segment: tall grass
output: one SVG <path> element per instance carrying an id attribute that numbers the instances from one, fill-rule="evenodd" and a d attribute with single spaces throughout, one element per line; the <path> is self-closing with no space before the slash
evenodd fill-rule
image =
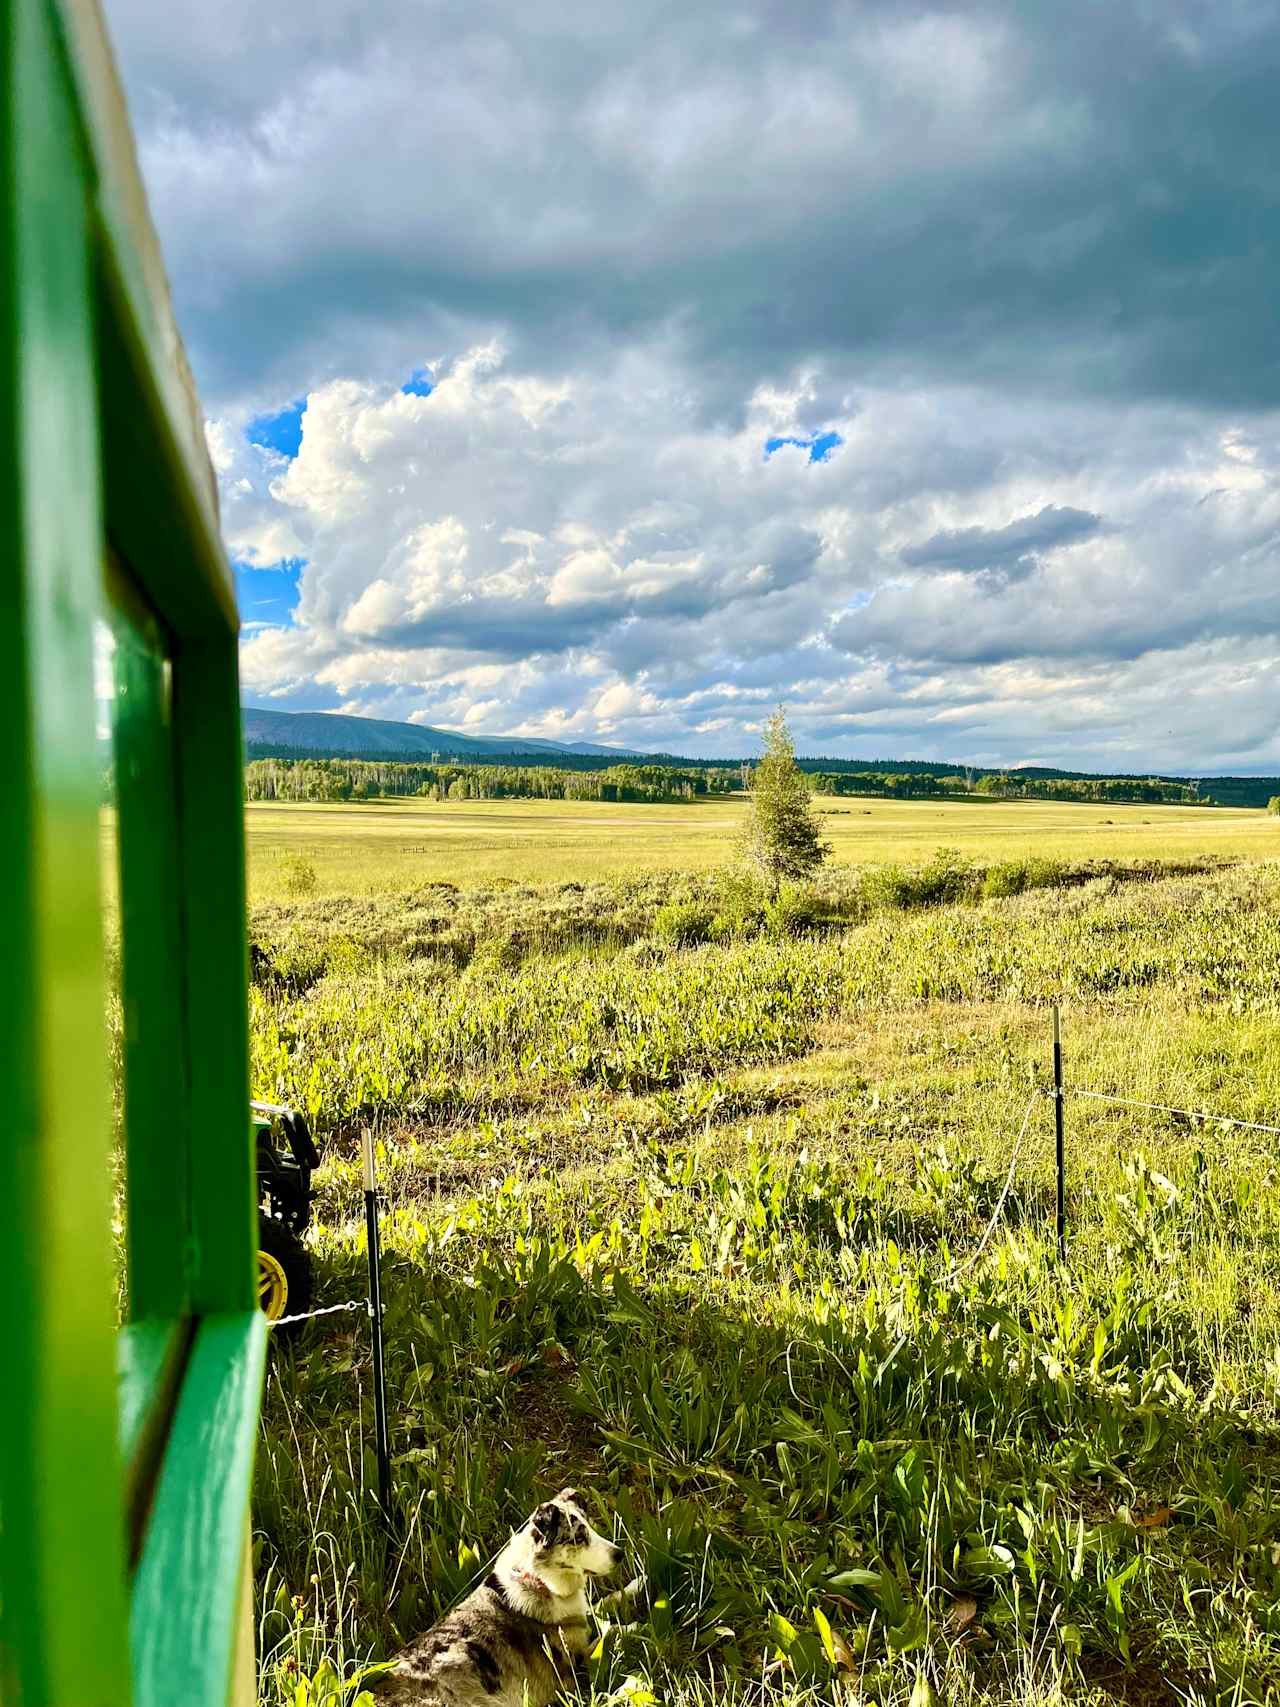
<path id="1" fill-rule="evenodd" d="M 1260 867 L 1123 882 L 1116 875 L 989 900 L 989 872 L 966 875 L 963 894 L 848 907 L 853 881 L 814 895 L 807 921 L 683 948 L 656 922 L 663 906 L 718 903 L 715 892 L 671 883 L 629 898 L 637 930 L 500 954 L 479 937 L 465 961 L 418 955 L 380 908 L 311 902 L 266 920 L 254 1014 L 255 1092 L 302 1101 L 329 1133 L 315 1242 L 324 1302 L 357 1293 L 364 1258 L 354 1126 L 372 1118 L 388 1194 L 385 1289 L 396 1523 L 387 1537 L 375 1517 L 365 1331 L 335 1317 L 272 1357 L 254 1518 L 265 1702 L 339 1701 L 343 1686 L 458 1597 L 537 1498 L 569 1481 L 587 1488 L 649 1586 L 635 1609 L 606 1621 L 586 1689 L 607 1700 L 965 1702 L 1159 1700 L 1258 1702 L 1280 1699 L 1280 1199 L 1269 1138 L 1070 1102 L 1070 1255 L 1054 1254 L 1048 1104 L 1034 1118 L 1014 1188 L 980 1257 L 965 1267 L 996 1205 L 1026 1098 L 1045 1078 L 1044 1002 L 1065 995 L 1070 1079 L 1251 1118 L 1280 1110 L 1280 872 Z M 280 971 L 291 935 L 326 904 L 319 975 L 290 982 Z"/>
<path id="2" fill-rule="evenodd" d="M 1195 1001 L 1227 1001 L 1238 1011 L 1273 1011 L 1280 1000 L 1280 885 L 1273 867 L 1130 884 L 1109 875 L 1073 889 L 969 906 L 930 905 L 904 918 L 895 910 L 872 911 L 856 896 L 860 926 L 819 932 L 822 895 L 811 896 L 775 927 L 680 952 L 669 900 L 650 915 L 654 939 L 636 939 L 620 951 L 601 925 L 592 953 L 583 953 L 580 921 L 562 952 L 513 952 L 505 931 L 478 942 L 464 968 L 415 954 L 416 937 L 363 945 L 349 930 L 262 949 L 251 1015 L 256 1093 L 302 1107 L 321 1130 L 347 1128 L 381 1114 L 423 1114 L 490 1096 L 598 1084 L 615 1089 L 651 1089 L 724 1064 L 783 1058 L 807 1047 L 823 1020 L 929 1000 L 1043 1002 L 1062 996 L 1130 1003 L 1156 985 Z"/>

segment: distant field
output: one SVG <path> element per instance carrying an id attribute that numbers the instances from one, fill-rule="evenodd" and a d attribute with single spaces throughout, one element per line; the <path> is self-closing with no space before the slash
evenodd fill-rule
<path id="1" fill-rule="evenodd" d="M 664 869 L 707 870 L 729 859 L 746 807 L 740 799 L 665 806 L 556 801 L 448 802 L 385 800 L 363 805 L 253 803 L 246 808 L 251 898 L 274 899 L 282 892 L 282 855 L 301 854 L 315 866 L 320 895 L 393 892 L 433 881 L 447 881 L 463 887 L 505 877 L 524 882 L 587 881 L 605 876 Z M 985 861 L 1040 855 L 1076 859 L 1176 858 L 1205 854 L 1266 858 L 1280 853 L 1280 822 L 1259 810 L 1072 804 L 1053 802 L 891 801 L 847 799 L 817 804 L 837 861 L 849 863 L 921 862 L 943 845 Z"/>

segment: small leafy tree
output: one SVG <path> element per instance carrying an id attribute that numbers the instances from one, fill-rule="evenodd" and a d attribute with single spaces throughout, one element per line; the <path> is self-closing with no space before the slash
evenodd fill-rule
<path id="1" fill-rule="evenodd" d="M 1268 804 L 1268 811 L 1273 814 L 1280 815 L 1280 795 L 1270 797 Z"/>
<path id="2" fill-rule="evenodd" d="M 298 854 L 291 853 L 285 855 L 281 863 L 281 868 L 285 889 L 292 896 L 301 898 L 313 895 L 317 887 L 318 879 L 316 868 L 309 860 Z"/>
<path id="3" fill-rule="evenodd" d="M 832 849 L 822 839 L 819 825 L 812 813 L 810 783 L 796 764 L 794 746 L 783 711 L 779 708 L 766 725 L 764 755 L 753 770 L 751 811 L 744 834 L 744 851 L 749 861 L 762 873 L 775 896 L 783 880 L 804 878 L 821 865 Z"/>

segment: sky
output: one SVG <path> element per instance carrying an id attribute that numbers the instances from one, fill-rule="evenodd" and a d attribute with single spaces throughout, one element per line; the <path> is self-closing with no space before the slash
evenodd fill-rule
<path id="1" fill-rule="evenodd" d="M 704 755 L 750 753 L 771 710 L 784 704 L 802 753 L 1191 773 L 1280 769 L 1280 0 L 1084 0 L 1079 4 L 655 4 L 648 0 L 221 0 L 217 7 L 105 0 L 180 322 L 200 388 L 241 600 L 245 702 Z"/>

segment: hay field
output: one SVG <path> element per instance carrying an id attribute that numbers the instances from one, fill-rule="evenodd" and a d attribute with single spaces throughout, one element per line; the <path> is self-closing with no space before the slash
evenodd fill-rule
<path id="1" fill-rule="evenodd" d="M 747 806 L 740 800 L 698 802 L 680 806 L 552 801 L 440 802 L 390 799 L 358 804 L 253 803 L 246 808 L 251 899 L 259 902 L 284 897 L 283 856 L 299 855 L 315 866 L 318 895 L 395 893 L 442 880 L 464 888 L 508 878 L 523 883 L 574 882 L 663 870 L 708 871 L 729 862 Z M 1280 852 L 1280 821 L 1259 810 L 1097 805 L 1049 802 L 893 801 L 847 798 L 817 802 L 835 862 L 855 864 L 918 863 L 945 845 L 983 863 L 1030 857 L 1132 861 L 1216 855 L 1234 858 L 1270 857 Z"/>

